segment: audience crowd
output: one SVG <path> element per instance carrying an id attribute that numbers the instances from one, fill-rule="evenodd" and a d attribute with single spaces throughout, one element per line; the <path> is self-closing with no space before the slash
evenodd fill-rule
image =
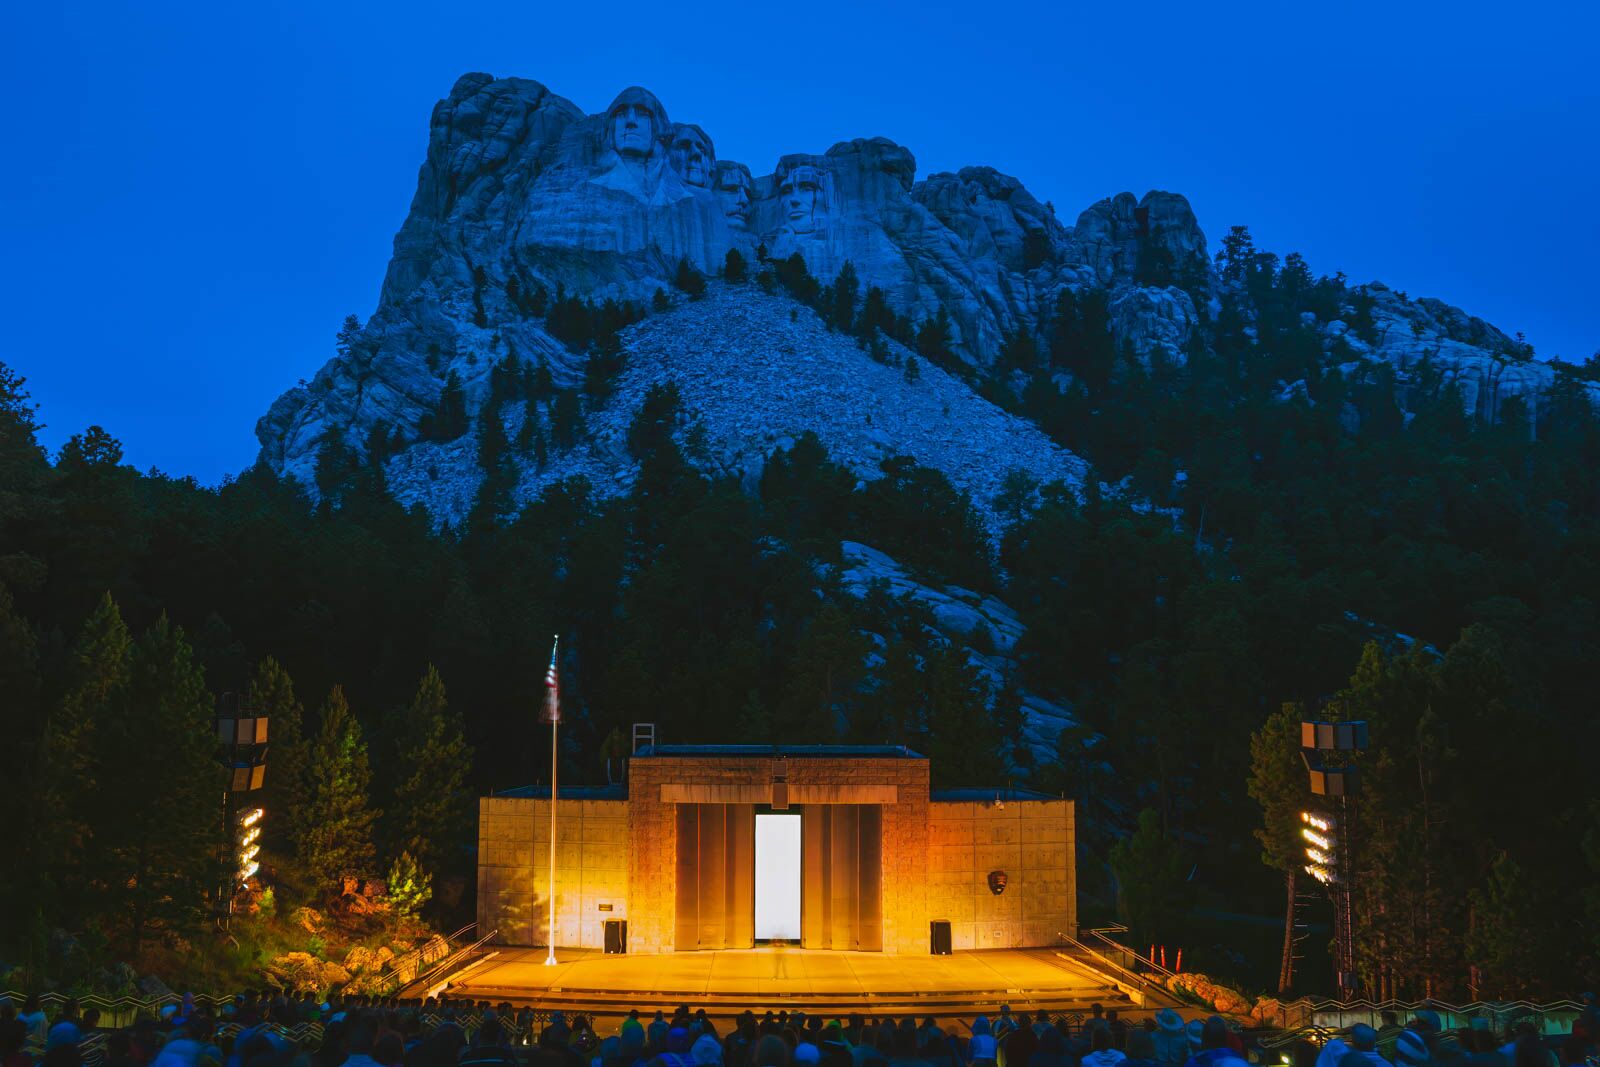
<path id="1" fill-rule="evenodd" d="M 1531 1016 L 1496 1031 L 1484 1017 L 1455 1032 L 1445 1029 L 1437 1012 L 1420 1011 L 1404 1025 L 1387 1013 L 1380 1027 L 1358 1024 L 1318 1043 L 1305 1038 L 1285 1048 L 1263 1048 L 1216 1016 L 1186 1020 L 1169 1007 L 1136 1024 L 1096 1005 L 1089 1016 L 1015 1013 L 1006 1005 L 996 1015 L 942 1026 L 937 1018 L 829 1017 L 797 1011 L 744 1013 L 720 1027 L 704 1010 L 629 1014 L 613 1034 L 602 1036 L 590 1018 L 442 998 L 416 1002 L 367 996 L 331 997 L 250 991 L 215 1005 L 189 996 L 152 1014 L 140 1011 L 125 1025 L 104 1025 L 100 1009 L 67 1000 L 52 1014 L 35 998 L 0 1005 L 0 1067 L 515 1067 L 944 1067 L 1242 1067 L 1249 1062 L 1298 1067 L 1577 1067 L 1594 1064 L 1600 1013 L 1592 994 L 1570 1033 L 1555 1040 L 1542 1035 Z"/>

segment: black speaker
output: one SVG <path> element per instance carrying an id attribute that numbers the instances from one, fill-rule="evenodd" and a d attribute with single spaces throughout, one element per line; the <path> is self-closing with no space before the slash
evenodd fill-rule
<path id="1" fill-rule="evenodd" d="M 934 955 L 952 955 L 951 921 L 947 920 L 932 920 L 930 924 L 930 952 Z"/>
<path id="2" fill-rule="evenodd" d="M 604 953 L 609 954 L 626 954 L 627 930 L 626 919 L 610 919 L 603 922 L 604 934 Z"/>

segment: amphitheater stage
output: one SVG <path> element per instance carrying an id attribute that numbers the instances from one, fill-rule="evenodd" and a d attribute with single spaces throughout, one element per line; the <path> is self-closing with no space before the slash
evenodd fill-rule
<path id="1" fill-rule="evenodd" d="M 619 1018 L 635 1007 L 646 1015 L 688 1004 L 721 1019 L 746 1011 L 798 1009 L 829 1014 L 922 1015 L 957 1018 L 995 1012 L 1004 1003 L 1016 1011 L 1045 1009 L 1062 1015 L 1086 1012 L 1094 1002 L 1118 1009 L 1126 1016 L 1142 1015 L 1140 1007 L 1106 977 L 1048 949 L 1001 949 L 958 952 L 947 956 L 903 956 L 871 952 L 765 947 L 753 949 L 685 952 L 650 955 L 606 955 L 593 950 L 561 950 L 556 966 L 545 966 L 545 949 L 505 949 L 458 974 L 447 986 L 448 996 L 594 1015 L 603 1020 Z M 1145 1011 L 1162 1006 L 1151 1001 Z"/>

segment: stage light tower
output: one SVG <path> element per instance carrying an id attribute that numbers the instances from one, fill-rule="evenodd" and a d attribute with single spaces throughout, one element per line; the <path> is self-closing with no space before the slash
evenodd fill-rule
<path id="1" fill-rule="evenodd" d="M 1305 871 L 1325 887 L 1335 907 L 1335 968 L 1337 984 L 1342 998 L 1350 1001 L 1356 992 L 1352 890 L 1354 872 L 1351 856 L 1352 821 L 1350 807 L 1359 788 L 1359 768 L 1353 762 L 1355 755 L 1368 747 L 1367 722 L 1302 721 L 1302 756 L 1309 775 L 1313 795 L 1338 799 L 1340 819 L 1321 812 L 1302 811 L 1302 838 L 1307 842 Z"/>

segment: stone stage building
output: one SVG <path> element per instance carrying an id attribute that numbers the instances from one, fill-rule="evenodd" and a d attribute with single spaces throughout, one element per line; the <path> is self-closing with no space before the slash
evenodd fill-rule
<path id="1" fill-rule="evenodd" d="M 628 763 L 625 786 L 561 789 L 557 818 L 556 939 L 559 946 L 598 948 L 644 953 L 751 947 L 764 942 L 798 943 L 805 948 L 861 950 L 908 955 L 953 950 L 1050 946 L 1061 932 L 1076 936 L 1075 815 L 1071 800 L 1013 789 L 930 790 L 930 761 L 906 748 L 887 746 L 719 746 L 653 745 L 640 748 Z M 549 803 L 547 790 L 527 786 L 480 799 L 477 927 L 510 945 L 545 944 L 548 909 Z"/>

